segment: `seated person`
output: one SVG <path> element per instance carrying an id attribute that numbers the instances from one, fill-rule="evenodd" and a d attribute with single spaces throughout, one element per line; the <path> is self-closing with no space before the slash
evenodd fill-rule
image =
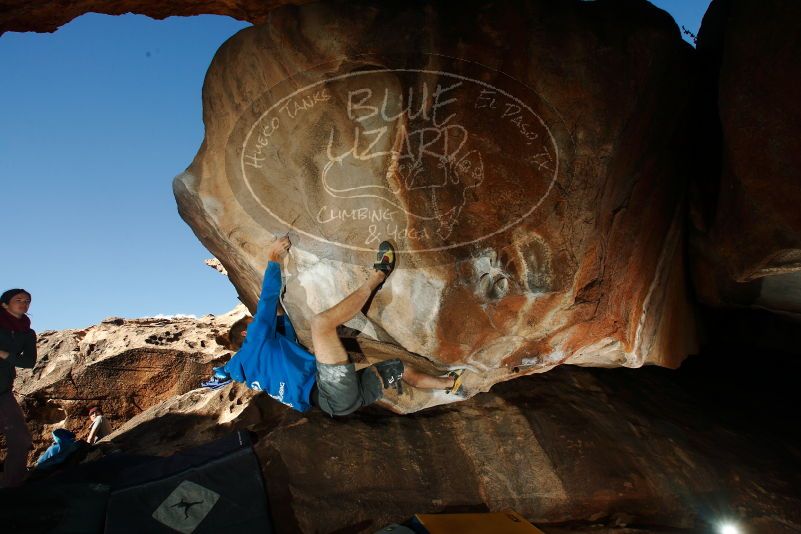
<path id="1" fill-rule="evenodd" d="M 63 428 L 58 428 L 52 432 L 53 439 L 53 443 L 37 460 L 35 466 L 35 470 L 47 470 L 63 463 L 74 452 L 80 448 L 80 443 L 75 440 L 75 433 Z"/>
<path id="2" fill-rule="evenodd" d="M 461 394 L 462 369 L 444 376 L 428 375 L 407 366 L 397 359 L 380 362 L 357 372 L 337 334 L 337 328 L 354 317 L 395 268 L 395 252 L 391 244 L 385 241 L 379 247 L 378 260 L 371 275 L 364 284 L 333 307 L 314 316 L 311 323 L 313 354 L 299 344 L 291 323 L 280 307 L 279 296 L 282 287 L 280 259 L 289 250 L 291 243 L 286 236 L 271 244 L 267 251 L 268 264 L 256 313 L 244 336 L 244 344 L 225 366 L 215 369 L 215 379 L 205 385 L 223 384 L 230 379 L 244 383 L 252 389 L 262 390 L 275 399 L 301 412 L 308 410 L 313 403 L 330 415 L 347 415 L 382 398 L 384 389 L 394 387 L 401 391 L 401 380 L 416 388 L 439 389 Z"/>
<path id="3" fill-rule="evenodd" d="M 89 416 L 92 423 L 87 440 L 88 444 L 93 444 L 111 433 L 111 428 L 108 422 L 105 418 L 100 407 L 92 407 L 89 411 Z"/>

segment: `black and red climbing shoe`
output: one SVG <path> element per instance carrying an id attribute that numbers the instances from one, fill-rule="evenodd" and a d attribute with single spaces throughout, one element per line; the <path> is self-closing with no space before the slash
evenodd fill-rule
<path id="1" fill-rule="evenodd" d="M 378 262 L 373 265 L 373 268 L 384 273 L 386 279 L 394 271 L 396 263 L 396 256 L 394 246 L 388 241 L 383 241 L 379 246 L 377 257 Z"/>

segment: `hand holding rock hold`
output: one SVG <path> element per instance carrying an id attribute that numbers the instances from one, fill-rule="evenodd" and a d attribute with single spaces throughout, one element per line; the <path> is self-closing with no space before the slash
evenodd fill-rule
<path id="1" fill-rule="evenodd" d="M 291 242 L 287 236 L 285 236 L 275 240 L 269 247 L 267 251 L 267 255 L 268 261 L 279 261 L 284 254 L 288 251 L 291 246 Z"/>

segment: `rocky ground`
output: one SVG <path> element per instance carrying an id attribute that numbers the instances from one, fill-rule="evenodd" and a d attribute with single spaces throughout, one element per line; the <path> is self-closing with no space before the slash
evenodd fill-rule
<path id="1" fill-rule="evenodd" d="M 382 407 L 371 407 L 346 418 L 332 419 L 316 409 L 303 415 L 237 384 L 215 391 L 197 388 L 217 358 L 226 359 L 226 329 L 240 315 L 236 312 L 219 318 L 110 320 L 86 330 L 44 333 L 38 367 L 19 378 L 18 387 L 38 452 L 46 445 L 45 434 L 62 425 L 85 437 L 87 407 L 102 404 L 116 431 L 89 454 L 88 462 L 113 449 L 160 456 L 213 439 L 233 429 L 248 428 L 259 437 L 256 447 L 278 532 L 368 532 L 420 512 L 503 510 L 511 507 L 551 532 L 627 532 L 696 531 L 723 517 L 737 517 L 757 532 L 793 532 L 801 528 L 798 432 L 790 411 L 799 399 L 792 397 L 793 360 L 778 352 L 761 354 L 773 360 L 780 377 L 748 371 L 720 371 L 722 356 L 691 357 L 678 372 L 652 367 L 637 370 L 564 367 L 500 385 L 467 401 L 400 416 Z M 724 351 L 729 362 L 745 357 L 743 351 Z"/>
<path id="2" fill-rule="evenodd" d="M 110 318 L 97 325 L 85 329 L 41 332 L 38 339 L 39 358 L 33 370 L 19 370 L 15 390 L 30 421 L 35 444 L 30 459 L 35 459 L 51 442 L 50 431 L 60 427 L 73 431 L 80 438 L 86 438 L 89 428 L 88 409 L 94 406 L 101 407 L 112 426 L 116 428 L 138 415 L 171 399 L 196 389 L 201 381 L 209 377 L 211 368 L 217 361 L 225 361 L 231 353 L 227 346 L 229 327 L 246 313 L 242 306 L 221 317 L 207 316 L 200 318 L 148 318 L 128 320 L 120 318 Z"/>

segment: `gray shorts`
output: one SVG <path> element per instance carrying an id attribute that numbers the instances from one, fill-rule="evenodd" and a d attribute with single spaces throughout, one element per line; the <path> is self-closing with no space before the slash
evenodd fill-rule
<path id="1" fill-rule="evenodd" d="M 316 403 L 322 410 L 332 416 L 341 416 L 350 414 L 359 408 L 371 404 L 383 396 L 383 387 L 381 381 L 376 375 L 371 366 L 356 372 L 354 363 L 340 364 L 326 364 L 317 362 L 317 394 Z"/>

